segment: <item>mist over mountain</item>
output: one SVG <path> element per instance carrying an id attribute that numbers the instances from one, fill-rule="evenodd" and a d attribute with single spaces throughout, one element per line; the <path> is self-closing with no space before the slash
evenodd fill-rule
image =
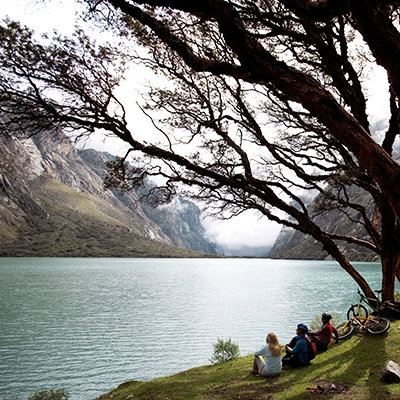
<path id="1" fill-rule="evenodd" d="M 245 245 L 237 247 L 225 247 L 224 250 L 224 254 L 228 256 L 237 257 L 248 257 L 263 258 L 268 257 L 271 247 L 272 246 L 267 246 L 253 247 Z"/>

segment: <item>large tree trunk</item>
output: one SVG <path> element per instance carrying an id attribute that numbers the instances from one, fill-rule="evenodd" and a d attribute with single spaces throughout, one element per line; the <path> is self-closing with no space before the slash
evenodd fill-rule
<path id="1" fill-rule="evenodd" d="M 398 249 L 396 252 L 398 254 L 392 254 L 388 257 L 382 257 L 382 301 L 394 300 L 395 284 L 395 278 L 396 276 L 395 271 L 399 268 L 400 256 Z"/>
<path id="2" fill-rule="evenodd" d="M 385 202 L 380 208 L 381 212 L 382 234 L 382 252 L 381 256 L 382 266 L 382 301 L 394 300 L 395 283 L 396 276 L 400 266 L 399 226 L 390 205 Z"/>

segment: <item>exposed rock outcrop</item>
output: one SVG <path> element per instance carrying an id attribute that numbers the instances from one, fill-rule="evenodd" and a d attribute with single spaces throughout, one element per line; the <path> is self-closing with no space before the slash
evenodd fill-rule
<path id="1" fill-rule="evenodd" d="M 143 257 L 188 257 L 204 255 L 175 247 L 172 240 L 152 221 L 143 212 L 135 192 L 127 193 L 123 202 L 111 190 L 105 190 L 101 176 L 90 168 L 64 134 L 53 132 L 26 139 L 17 139 L 1 133 L 0 141 L 0 256 L 38 256 Z"/>
<path id="2" fill-rule="evenodd" d="M 323 248 L 321 243 L 310 236 L 283 226 L 270 252 L 269 257 L 279 259 L 310 259 L 319 260 L 330 259 L 329 255 Z M 319 215 L 314 218 L 315 223 L 327 232 L 357 237 L 358 239 L 368 240 L 368 236 L 363 225 L 356 222 L 362 217 L 354 210 L 346 210 L 347 215 L 339 211 L 332 211 Z M 364 248 L 342 241 L 337 243 L 339 247 L 349 260 L 354 261 L 378 261 L 378 256 L 374 253 Z M 350 193 L 354 201 L 364 205 L 372 213 L 373 204 L 367 198 L 363 198 L 364 194 L 361 189 L 352 186 Z M 310 202 L 310 210 L 312 207 L 312 202 Z"/>
<path id="3" fill-rule="evenodd" d="M 147 182 L 144 187 L 139 190 L 138 195 L 134 192 L 122 192 L 118 189 L 113 189 L 112 192 L 118 199 L 130 209 L 140 209 L 146 217 L 159 227 L 162 231 L 171 241 L 173 245 L 182 248 L 213 254 L 217 254 L 218 252 L 216 245 L 205 238 L 205 231 L 201 223 L 201 210 L 194 202 L 186 200 L 180 196 L 176 197 L 172 203 L 156 207 L 151 206 L 146 199 L 145 195 L 155 184 L 151 182 Z M 98 152 L 92 149 L 80 150 L 79 154 L 86 164 L 104 180 L 106 172 L 105 162 L 116 159 L 111 154 Z"/>

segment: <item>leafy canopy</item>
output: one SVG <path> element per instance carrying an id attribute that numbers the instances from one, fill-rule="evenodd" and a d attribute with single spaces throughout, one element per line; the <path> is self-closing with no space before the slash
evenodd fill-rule
<path id="1" fill-rule="evenodd" d="M 109 184 L 137 185 L 147 176 L 162 175 L 167 183 L 159 191 L 164 201 L 179 190 L 206 203 L 210 211 L 225 219 L 252 208 L 274 221 L 312 236 L 355 280 L 367 296 L 373 298 L 374 293 L 343 252 L 343 242 L 374 252 L 382 261 L 382 286 L 384 299 L 393 298 L 395 277 L 400 275 L 399 217 L 400 171 L 395 146 L 399 131 L 397 98 L 400 92 L 400 37 L 398 29 L 399 3 L 395 0 L 374 1 L 312 0 L 208 0 L 189 2 L 185 0 L 79 0 L 88 7 L 83 19 L 101 28 L 99 36 L 114 33 L 114 44 L 97 43 L 79 29 L 71 39 L 57 35 L 36 42 L 31 31 L 15 22 L 6 21 L 1 28 L 0 35 L 2 77 L 0 83 L 0 121 L 7 132 L 31 134 L 44 129 L 68 129 L 83 135 L 99 130 L 119 137 L 130 146 L 129 151 L 111 166 Z M 128 81 L 122 80 L 130 63 L 141 63 L 167 80 L 168 84 L 150 86 L 140 106 L 157 128 L 157 132 L 143 135 L 129 117 L 130 108 L 119 100 L 116 94 L 117 87 L 127 89 Z M 389 118 L 380 138 L 370 128 L 365 83 L 371 69 L 378 65 L 384 68 L 388 76 Z M 357 234 L 339 234 L 318 222 L 317 216 L 333 210 L 343 213 L 351 223 L 362 228 Z M 304 190 L 318 195 L 316 206 L 311 209 L 301 196 Z M 133 170 L 126 166 L 127 159 L 135 161 Z"/>

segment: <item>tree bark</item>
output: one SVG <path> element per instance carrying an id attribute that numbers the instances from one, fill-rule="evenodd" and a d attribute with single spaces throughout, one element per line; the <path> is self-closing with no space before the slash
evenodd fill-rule
<path id="1" fill-rule="evenodd" d="M 390 206 L 386 203 L 381 205 L 382 242 L 383 242 L 381 258 L 382 266 L 382 301 L 389 301 L 394 299 L 396 274 L 400 267 L 399 225 Z"/>

